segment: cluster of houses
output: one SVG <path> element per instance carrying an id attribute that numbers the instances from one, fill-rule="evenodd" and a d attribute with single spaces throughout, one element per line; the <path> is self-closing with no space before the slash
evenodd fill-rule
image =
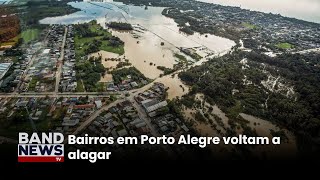
<path id="1" fill-rule="evenodd" d="M 63 40 L 64 30 L 63 26 L 57 25 L 52 25 L 48 31 L 47 41 L 39 42 L 32 45 L 34 50 L 28 51 L 28 63 L 23 78 L 22 83 L 20 86 L 20 91 L 24 92 L 29 91 L 41 92 L 52 91 L 54 88 L 54 81 L 56 73 L 57 61 L 61 54 L 61 47 Z"/>
<path id="2" fill-rule="evenodd" d="M 148 84 L 148 81 L 142 78 L 139 79 L 139 81 L 133 81 L 130 75 L 127 75 L 126 79 L 120 82 L 120 84 L 117 84 L 117 85 L 112 82 L 108 83 L 107 86 L 107 91 L 124 91 L 134 89 L 139 87 L 139 84 L 145 85 Z"/>
<path id="3" fill-rule="evenodd" d="M 32 44 L 28 45 L 24 54 L 18 58 L 18 62 L 12 63 L 12 59 L 8 57 L 3 59 L 5 60 L 1 62 L 5 63 L 4 64 L 8 63 L 12 64 L 10 66 L 6 66 L 2 74 L 1 73 L 0 85 L 1 89 L 7 92 L 13 92 L 20 82 L 22 86 L 21 90 L 26 90 L 28 85 L 28 83 L 23 81 L 24 79 L 25 72 L 34 54 L 41 49 L 42 44 L 40 43 L 34 43 L 36 44 Z M 10 68 L 12 68 L 12 72 L 8 73 Z"/>
<path id="4" fill-rule="evenodd" d="M 66 111 L 64 116 L 62 119 L 62 123 L 56 130 L 60 132 L 67 132 L 71 129 L 78 125 L 81 121 L 89 116 L 93 113 L 98 109 L 101 108 L 105 101 L 101 98 L 81 97 L 72 97 L 70 98 L 60 98 L 60 99 L 56 101 L 56 103 L 52 105 L 49 111 L 48 116 L 52 116 L 54 114 L 62 108 L 66 108 Z"/>
<path id="5" fill-rule="evenodd" d="M 1 86 L 3 82 L 3 78 L 8 71 L 12 65 L 13 63 L 9 61 L 8 62 L 4 62 L 0 63 L 0 86 Z M 8 80 L 6 84 L 5 82 L 5 85 L 9 82 Z M 14 82 L 14 77 L 12 79 Z"/>
<path id="6" fill-rule="evenodd" d="M 166 90 L 165 86 L 161 83 L 154 83 L 154 85 L 148 90 L 142 93 L 139 93 L 138 95 L 134 97 L 136 101 L 137 102 L 142 106 L 148 115 L 150 117 L 154 117 L 158 115 L 158 111 L 167 106 L 167 102 L 168 101 L 164 100 L 166 95 Z"/>
<path id="7" fill-rule="evenodd" d="M 247 10 L 237 7 L 223 6 L 215 4 L 208 4 L 195 1 L 167 1 L 176 7 L 182 7 L 185 9 L 190 9 L 190 11 L 178 11 L 174 9 L 168 12 L 169 16 L 180 17 L 186 17 L 186 19 L 197 19 L 197 21 L 192 23 L 194 27 L 201 27 L 197 31 L 201 31 L 207 27 L 213 27 L 218 31 L 223 30 L 219 33 L 223 34 L 228 31 L 225 29 L 235 30 L 234 34 L 242 39 L 252 45 L 256 44 L 268 47 L 274 46 L 279 43 L 289 43 L 294 45 L 294 49 L 302 50 L 307 49 L 320 48 L 320 43 L 318 40 L 320 37 L 320 27 L 318 24 L 281 16 L 282 15 Z M 226 36 L 234 35 L 226 33 Z M 203 18 L 199 18 L 200 14 Z M 240 34 L 236 34 L 238 30 Z M 246 33 L 240 33 L 242 32 L 248 32 Z"/>
<path id="8" fill-rule="evenodd" d="M 161 83 L 154 83 L 154 85 L 148 90 L 144 92 L 139 94 L 135 98 L 136 101 L 140 104 L 151 119 L 151 122 L 155 125 L 158 130 L 160 134 L 166 134 L 171 135 L 175 137 L 177 137 L 183 133 L 189 132 L 189 130 L 185 124 L 174 114 L 170 113 L 170 112 L 167 106 L 168 104 L 166 100 L 165 101 L 166 95 L 166 87 Z"/>
<path id="9" fill-rule="evenodd" d="M 35 123 L 45 121 L 49 119 L 54 119 L 56 120 L 51 122 L 54 123 L 55 131 L 66 133 L 72 132 L 79 123 L 105 104 L 106 100 L 105 98 L 82 97 L 48 98 L 50 97 L 36 98 L 29 98 L 0 98 L 0 114 L 4 112 L 8 119 L 16 112 L 20 110 L 28 110 L 28 115 Z"/>
<path id="10" fill-rule="evenodd" d="M 75 66 L 75 61 L 76 63 L 75 57 L 75 53 L 74 36 L 74 32 L 73 27 L 74 26 L 71 25 L 67 26 L 67 36 L 64 51 L 64 57 L 61 75 L 60 88 L 61 91 L 64 92 L 71 92 L 76 91 L 77 85 L 76 73 Z"/>
<path id="11" fill-rule="evenodd" d="M 130 101 L 125 100 L 125 101 L 118 103 L 117 105 L 110 108 L 95 119 L 92 124 L 88 127 L 87 131 L 89 131 L 90 135 L 105 136 L 111 136 L 115 138 L 119 137 L 128 136 L 138 136 L 144 134 L 149 134 L 150 131 L 144 119 L 141 118 L 133 105 Z"/>

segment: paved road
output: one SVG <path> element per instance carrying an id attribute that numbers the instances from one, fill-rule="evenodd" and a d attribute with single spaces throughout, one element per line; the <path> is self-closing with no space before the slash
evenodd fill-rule
<path id="1" fill-rule="evenodd" d="M 121 100 L 117 100 L 113 102 L 105 106 L 104 106 L 100 109 L 96 111 L 84 122 L 71 134 L 76 135 L 79 133 L 89 125 L 90 125 L 90 123 L 104 111 L 109 109 L 110 107 L 114 106 L 120 102 L 121 102 Z"/>
<path id="2" fill-rule="evenodd" d="M 32 57 L 28 63 L 27 68 L 23 71 L 22 78 L 20 79 L 24 79 L 19 81 L 19 82 L 17 86 L 17 87 L 14 92 L 18 92 L 20 89 L 21 83 L 23 82 L 27 74 L 27 73 L 32 65 L 34 61 L 39 54 L 39 50 L 41 50 L 43 46 L 37 50 L 38 51 L 34 53 Z M 51 31 L 50 29 L 43 40 L 44 44 L 47 44 L 48 42 L 48 40 L 47 39 Z"/>
<path id="3" fill-rule="evenodd" d="M 104 97 L 108 97 L 111 95 L 123 95 L 127 92 L 123 91 L 120 92 L 102 92 L 104 93 L 98 92 L 66 92 L 62 93 L 48 92 L 39 92 L 21 93 L 7 93 L 9 94 L 4 93 L 0 93 L 0 98 L 9 98 L 7 97 L 14 98 L 22 98 L 27 97 L 25 98 L 32 97 L 47 97 L 45 96 L 52 97 L 74 97 L 87 96 Z"/>
<path id="4" fill-rule="evenodd" d="M 102 107 L 102 108 L 97 111 L 96 111 L 79 126 L 72 134 L 76 135 L 77 134 L 87 127 L 92 122 L 105 110 L 107 110 L 111 107 L 114 106 L 119 103 L 123 101 L 123 99 L 119 99 L 107 105 Z M 138 94 L 143 92 L 152 87 L 153 83 L 151 83 L 139 89 L 135 89 L 127 92 L 122 92 L 125 93 L 130 93 L 130 96 L 126 97 L 126 99 L 130 101 L 134 101 L 134 96 L 138 95 Z M 146 123 L 148 124 L 147 121 Z M 152 128 L 151 126 L 150 129 Z"/>
<path id="5" fill-rule="evenodd" d="M 138 113 L 140 118 L 145 121 L 150 130 L 151 134 L 156 137 L 160 135 L 159 133 L 152 124 L 151 121 L 151 120 L 141 105 L 140 105 L 135 101 L 133 99 L 133 107 L 135 107 L 135 109 L 136 109 Z"/>
<path id="6" fill-rule="evenodd" d="M 62 68 L 64 57 L 65 47 L 64 49 L 65 45 L 66 39 L 68 29 L 66 28 L 68 27 L 65 27 L 65 31 L 62 44 L 61 49 L 61 54 L 59 59 L 58 60 L 58 68 L 56 72 L 56 78 L 55 89 L 55 93 L 58 93 L 59 88 L 59 84 L 61 77 Z"/>
<path id="7" fill-rule="evenodd" d="M 20 89 L 20 87 L 22 83 L 25 79 L 29 70 L 33 64 L 34 60 L 37 58 L 39 51 L 40 50 L 42 49 L 40 47 L 39 50 L 36 50 L 38 51 L 34 53 L 32 57 L 28 63 L 27 67 L 26 68 L 23 72 L 22 77 L 17 86 L 17 87 L 14 92 L 18 92 Z"/>

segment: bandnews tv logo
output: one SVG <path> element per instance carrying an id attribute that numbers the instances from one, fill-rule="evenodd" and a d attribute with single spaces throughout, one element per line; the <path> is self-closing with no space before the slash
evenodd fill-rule
<path id="1" fill-rule="evenodd" d="M 62 133 L 32 133 L 29 137 L 29 134 L 24 132 L 20 132 L 22 133 L 19 133 L 18 156 L 18 162 L 64 162 L 64 147 L 63 140 L 64 142 L 64 137 Z"/>

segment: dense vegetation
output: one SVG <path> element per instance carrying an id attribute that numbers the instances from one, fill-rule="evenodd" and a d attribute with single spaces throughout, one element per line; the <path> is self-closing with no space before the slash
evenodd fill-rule
<path id="1" fill-rule="evenodd" d="M 77 63 L 76 67 L 77 73 L 78 71 L 77 77 L 78 75 L 77 79 L 82 79 L 84 83 L 85 87 L 87 91 L 96 91 L 98 87 L 98 82 L 100 81 L 101 75 L 104 75 L 105 71 L 105 69 L 103 65 L 101 63 L 101 57 L 96 58 L 92 57 L 90 59 L 82 63 Z"/>
<path id="2" fill-rule="evenodd" d="M 126 66 L 130 66 L 133 65 L 129 62 L 130 61 L 126 59 L 125 62 L 119 62 L 116 66 L 117 69 L 122 68 Z"/>
<path id="3" fill-rule="evenodd" d="M 88 59 L 83 57 L 85 57 L 90 54 L 103 50 L 115 53 L 122 54 L 124 53 L 124 42 L 117 37 L 111 35 L 108 31 L 104 29 L 95 21 L 92 21 L 88 23 L 74 25 L 75 33 L 75 42 L 76 58 L 77 62 L 76 64 L 76 68 L 78 75 L 77 79 L 82 79 L 86 91 L 103 91 L 103 84 L 99 83 L 101 76 L 105 74 L 105 69 L 101 62 L 101 55 L 97 58 L 92 57 Z M 82 91 L 83 88 L 78 88 L 78 91 Z M 121 65 L 130 65 L 127 63 L 125 64 L 120 64 Z"/>
<path id="4" fill-rule="evenodd" d="M 20 21 L 17 15 L 9 15 L 12 13 L 10 9 L 4 7 L 0 7 L 0 45 L 1 47 L 2 43 L 7 42 L 7 44 L 2 44 L 5 45 L 12 45 L 16 43 L 16 41 L 14 38 L 19 34 L 20 30 Z M 13 43 L 8 43 L 8 41 L 12 42 Z M 7 16 L 8 15 L 10 16 Z M 3 16 L 5 17 L 2 17 Z"/>
<path id="5" fill-rule="evenodd" d="M 73 13 L 79 10 L 67 4 L 70 0 L 55 1 L 45 0 L 31 0 L 29 1 L 26 0 L 22 1 L 14 1 L 11 3 L 0 8 L 0 16 L 5 16 L 0 18 L 0 45 L 15 45 L 21 38 L 27 43 L 38 38 L 41 30 L 48 26 L 39 24 L 39 20 L 49 17 L 60 16 Z"/>
<path id="6" fill-rule="evenodd" d="M 128 79 L 127 75 L 128 76 L 129 75 L 131 76 L 131 80 L 139 82 L 137 81 L 140 81 L 142 79 L 146 80 L 147 78 L 138 70 L 134 67 L 130 67 L 128 68 L 124 68 L 112 71 L 113 79 L 115 84 L 119 84 L 124 80 Z"/>
<path id="7" fill-rule="evenodd" d="M 194 31 L 190 28 L 187 26 L 183 27 L 182 26 L 179 30 L 189 35 L 193 35 L 194 33 Z"/>
<path id="8" fill-rule="evenodd" d="M 107 24 L 108 27 L 119 30 L 133 30 L 133 28 L 131 24 L 122 22 L 111 22 Z"/>
<path id="9" fill-rule="evenodd" d="M 235 118 L 241 112 L 248 113 L 275 122 L 296 132 L 304 141 L 299 142 L 305 143 L 311 140 L 314 143 L 319 144 L 320 130 L 320 81 L 319 54 L 284 54 L 275 58 L 271 58 L 254 52 L 249 53 L 245 52 L 235 52 L 235 53 L 214 59 L 198 67 L 195 67 L 179 74 L 180 78 L 193 87 L 191 93 L 201 92 L 205 94 L 208 101 L 218 104 L 231 118 Z M 294 86 L 295 97 L 288 97 L 284 94 L 273 92 L 262 86 L 261 81 L 266 80 L 268 73 L 276 77 L 280 76 L 286 79 L 286 81 Z M 244 58 L 248 59 L 250 68 L 242 70 L 242 65 L 238 62 Z M 245 75 L 253 84 L 244 85 L 243 80 Z M 262 72 L 264 66 L 267 73 Z M 233 93 L 233 90 L 238 90 L 238 93 Z M 267 102 L 267 106 L 263 105 Z"/>
<path id="10" fill-rule="evenodd" d="M 163 70 L 163 75 L 166 75 L 174 72 L 176 70 L 169 68 L 168 68 L 164 66 L 157 66 L 157 69 L 161 70 L 162 72 Z"/>
<path id="11" fill-rule="evenodd" d="M 40 20 L 47 17 L 51 17 L 60 16 L 73 13 L 79 10 L 67 4 L 70 0 L 64 0 L 62 1 L 30 1 L 28 2 L 24 5 L 21 7 L 25 7 L 26 13 L 24 13 L 21 17 L 26 26 L 30 27 L 31 26 L 38 26 Z"/>

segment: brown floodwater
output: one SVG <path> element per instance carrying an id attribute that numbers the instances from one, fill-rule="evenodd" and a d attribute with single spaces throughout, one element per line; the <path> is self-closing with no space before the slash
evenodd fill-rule
<path id="1" fill-rule="evenodd" d="M 74 24 L 88 22 L 94 19 L 106 29 L 106 22 L 115 21 L 127 22 L 133 24 L 134 30 L 130 32 L 126 32 L 112 31 L 112 34 L 119 37 L 125 43 L 124 47 L 125 51 L 124 57 L 148 78 L 155 79 L 159 77 L 163 72 L 157 69 L 157 66 L 164 66 L 168 68 L 173 68 L 174 64 L 177 63 L 177 58 L 173 57 L 175 53 L 182 54 L 178 48 L 195 48 L 197 53 L 203 57 L 214 54 L 217 55 L 231 50 L 235 43 L 228 39 L 212 35 L 201 35 L 197 33 L 193 35 L 187 35 L 179 31 L 178 27 L 174 20 L 166 17 L 161 14 L 164 9 L 163 7 L 150 7 L 146 10 L 143 6 L 138 6 L 126 5 L 114 2 L 108 0 L 103 2 L 95 2 L 91 3 L 85 2 L 71 2 L 70 5 L 81 10 L 70 15 L 46 18 L 40 21 L 40 23 L 47 24 Z M 179 79 L 173 78 L 167 78 L 162 80 L 164 84 L 170 88 L 169 93 L 169 97 L 181 96 L 186 93 L 180 90 L 181 83 Z M 105 62 L 104 67 L 116 66 L 112 62 Z M 111 80 L 109 75 L 101 80 L 106 81 Z M 204 57 L 198 64 L 207 61 Z M 188 56 L 186 56 L 189 61 L 195 61 Z M 179 88 L 176 90 L 176 84 L 179 84 Z M 161 45 L 162 41 L 165 44 Z"/>
<path id="2" fill-rule="evenodd" d="M 295 137 L 292 133 L 285 129 L 284 130 L 286 135 L 288 139 L 288 142 L 281 141 L 281 145 L 260 145 L 256 148 L 256 152 L 266 154 L 267 157 L 272 158 L 276 157 L 281 156 L 280 158 L 286 158 L 295 157 L 297 153 L 297 146 Z M 249 124 L 248 124 L 251 128 L 256 130 L 257 134 L 260 136 L 269 137 L 271 140 L 272 136 L 270 130 L 278 131 L 281 130 L 279 127 L 269 121 L 264 120 L 247 114 L 241 113 L 240 116 L 249 121 Z"/>
<path id="3" fill-rule="evenodd" d="M 258 157 L 266 156 L 266 158 L 277 158 L 275 157 L 286 158 L 295 157 L 297 150 L 296 139 L 293 133 L 285 129 L 283 129 L 288 139 L 288 143 L 282 140 L 280 145 L 272 145 L 270 142 L 270 145 L 257 145 L 253 152 Z M 209 123 L 204 123 L 200 122 L 195 119 L 195 114 L 197 110 L 199 111 L 206 112 L 208 107 L 212 107 L 213 109 L 211 113 L 216 115 L 221 118 L 223 123 L 226 128 L 230 128 L 230 125 L 228 123 L 228 118 L 224 112 L 216 105 L 211 105 L 206 102 L 205 104 L 205 108 L 201 108 L 193 109 L 185 108 L 183 111 L 184 116 L 194 122 L 193 126 L 197 132 L 203 136 L 217 136 L 221 137 L 221 135 L 217 133 L 216 129 L 212 127 Z M 250 122 L 247 125 L 251 128 L 256 131 L 259 136 L 267 137 L 271 140 L 272 136 L 270 130 L 278 131 L 281 130 L 277 125 L 273 124 L 269 121 L 264 120 L 247 114 L 241 113 L 240 116 Z M 204 94 L 196 93 L 196 99 L 203 102 L 204 98 Z M 229 149 L 234 147 L 231 145 L 225 145 L 222 147 L 226 150 L 231 150 Z M 225 132 L 218 123 L 217 128 L 224 134 Z M 238 134 L 242 134 L 243 130 L 242 128 L 237 131 Z"/>
<path id="4" fill-rule="evenodd" d="M 131 23 L 135 29 L 130 32 L 126 32 L 112 31 L 113 35 L 120 37 L 125 43 L 125 57 L 139 70 L 147 77 L 153 79 L 157 78 L 163 72 L 157 69 L 157 66 L 164 66 L 172 69 L 177 60 L 174 56 L 175 53 L 182 54 L 178 48 L 198 48 L 197 53 L 201 54 L 204 58 L 208 53 L 217 54 L 229 51 L 235 44 L 234 42 L 228 39 L 208 34 L 200 35 L 198 32 L 193 35 L 187 35 L 179 31 L 179 28 L 173 19 L 165 17 L 161 13 L 164 8 L 154 7 L 150 7 L 146 11 L 144 7 L 134 6 L 129 6 L 129 15 L 122 13 L 126 18 L 122 18 L 118 16 L 111 16 L 98 19 L 98 22 L 105 27 L 105 23 L 112 21 L 122 21 Z M 164 45 L 160 45 L 163 41 Z M 150 63 L 154 64 L 151 67 Z"/>
<path id="5" fill-rule="evenodd" d="M 166 87 L 170 87 L 169 88 L 167 92 L 168 92 L 168 99 L 172 100 L 173 99 L 177 97 L 179 98 L 183 95 L 187 94 L 189 91 L 189 87 L 182 83 L 182 82 L 178 76 L 179 75 L 174 75 L 174 77 L 173 78 L 170 74 L 169 76 L 165 76 L 157 79 L 156 82 L 160 82 L 164 84 Z"/>

